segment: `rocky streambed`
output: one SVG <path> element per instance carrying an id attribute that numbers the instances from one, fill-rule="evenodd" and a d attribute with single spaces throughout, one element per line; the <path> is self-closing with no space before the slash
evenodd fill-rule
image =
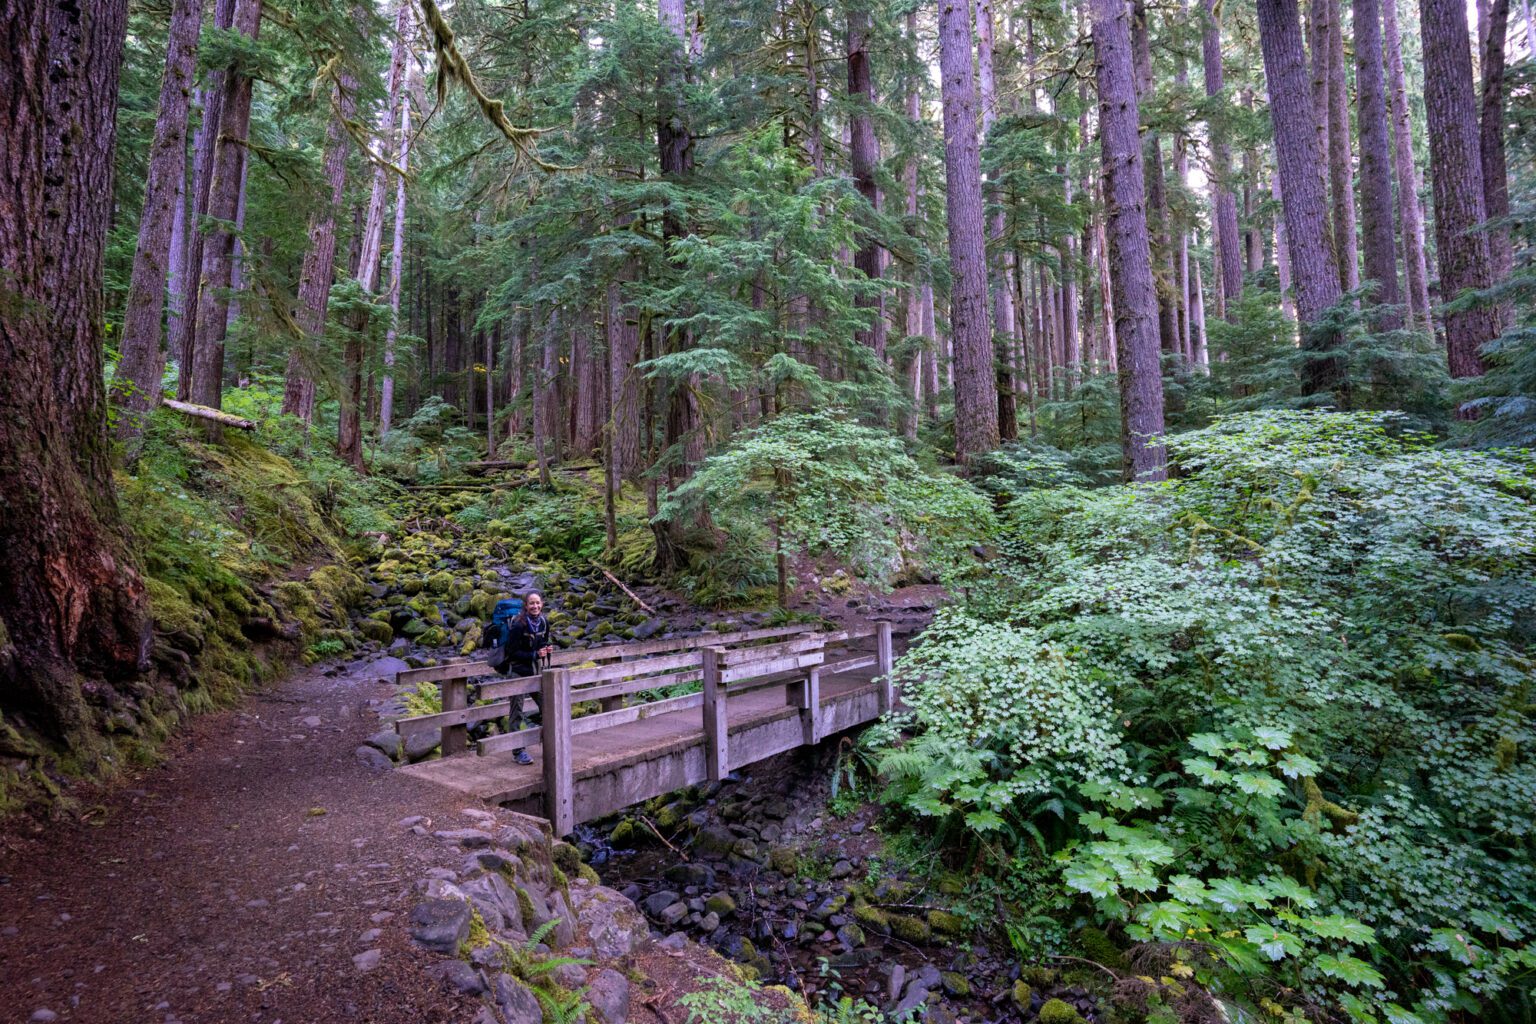
<path id="1" fill-rule="evenodd" d="M 1082 973 L 1022 962 L 1007 945 L 990 942 L 961 910 L 965 883 L 951 876 L 933 883 L 891 863 L 874 807 L 865 806 L 837 818 L 828 809 L 829 752 L 790 752 L 728 782 L 703 785 L 653 802 L 629 815 L 580 829 L 578 836 L 585 858 L 608 886 L 622 892 L 642 909 L 656 936 L 692 938 L 745 966 L 765 983 L 785 985 L 811 1002 L 851 997 L 882 1009 L 893 1019 L 945 1024 L 999 1024 L 1029 1021 L 1054 1024 L 1101 1020 L 1101 1008 Z"/>

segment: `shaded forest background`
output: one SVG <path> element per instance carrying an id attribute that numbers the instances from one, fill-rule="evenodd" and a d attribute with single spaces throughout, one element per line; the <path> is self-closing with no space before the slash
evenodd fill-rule
<path id="1" fill-rule="evenodd" d="M 950 868 L 973 875 L 976 918 L 1001 907 L 1009 941 L 1065 949 L 1087 922 L 1111 945 L 1160 957 L 1133 995 L 1144 1017 L 1202 1019 L 1217 999 L 1280 1019 L 1529 1020 L 1533 1009 L 1531 626 L 1536 609 L 1536 333 L 1533 326 L 1531 97 L 1536 30 L 1528 0 L 1204 0 L 951 0 L 455 1 L 11 0 L 0 11 L 0 360 L 0 738 L 3 811 L 76 777 L 155 760 L 155 746 L 184 714 L 226 703 L 292 661 L 390 641 L 388 617 L 353 623 L 366 562 L 428 527 L 468 543 L 478 529 L 717 605 L 792 607 L 831 563 L 866 587 L 942 581 L 956 598 L 900 669 L 911 710 L 861 747 L 862 771 Z M 501 476 L 507 494 L 464 496 L 468 471 Z"/>

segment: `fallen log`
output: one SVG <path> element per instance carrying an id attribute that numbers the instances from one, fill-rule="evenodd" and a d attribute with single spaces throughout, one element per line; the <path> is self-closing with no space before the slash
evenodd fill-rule
<path id="1" fill-rule="evenodd" d="M 520 470 L 532 468 L 532 464 L 522 461 L 496 460 L 485 460 L 467 463 L 463 467 L 465 472 L 475 474 L 498 471 Z"/>
<path id="2" fill-rule="evenodd" d="M 254 430 L 257 426 L 257 422 L 209 407 L 162 397 L 161 404 L 182 414 L 219 423 L 225 426 L 246 430 Z"/>
<path id="3" fill-rule="evenodd" d="M 648 613 L 654 615 L 655 611 L 635 594 L 632 590 L 614 576 L 610 571 L 603 567 L 597 566 L 600 572 L 611 582 L 618 587 L 627 595 L 642 609 Z"/>

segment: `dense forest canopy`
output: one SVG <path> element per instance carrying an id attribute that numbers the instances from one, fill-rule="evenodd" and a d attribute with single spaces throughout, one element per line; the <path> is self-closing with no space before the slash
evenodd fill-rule
<path id="1" fill-rule="evenodd" d="M 1530 0 L 646 0 L 6 0 L 0 22 L 0 483 L 0 748 L 26 766 L 52 758 L 78 771 L 277 670 L 247 648 L 285 636 L 332 655 L 362 586 L 340 571 L 317 597 L 297 591 L 296 567 L 384 559 L 422 522 L 405 498 L 453 491 L 464 470 L 521 475 L 515 497 L 447 499 L 455 536 L 483 528 L 513 549 L 675 588 L 698 604 L 791 608 L 829 566 L 872 587 L 942 582 L 953 601 L 897 667 L 908 705 L 861 746 L 895 817 L 917 823 L 1017 951 L 1069 948 L 1084 925 L 1111 942 L 1129 1019 L 1530 1020 L 1536 956 L 1532 629 L 1536 610 L 1536 265 L 1531 261 L 1536 30 Z M 469 654 L 480 633 L 444 621 L 427 638 Z M 387 608 L 364 633 L 393 636 Z"/>

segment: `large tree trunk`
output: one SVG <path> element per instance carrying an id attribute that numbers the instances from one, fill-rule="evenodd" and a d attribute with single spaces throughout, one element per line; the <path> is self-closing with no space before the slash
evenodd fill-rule
<path id="1" fill-rule="evenodd" d="M 1007 272 L 1011 254 L 1004 239 L 1005 215 L 1000 205 L 987 220 L 987 233 L 991 259 L 993 343 L 1011 349 L 1016 338 L 1014 305 L 1012 299 L 1011 274 Z M 984 140 L 996 122 L 998 101 L 993 57 L 994 31 L 991 0 L 976 0 L 976 28 L 982 134 Z M 999 432 L 1002 440 L 1012 440 L 1018 437 L 1016 402 L 1010 359 L 998 357 L 996 383 L 999 405 Z"/>
<path id="2" fill-rule="evenodd" d="M 1384 47 L 1387 63 L 1392 111 L 1392 153 L 1397 192 L 1397 204 L 1410 309 L 1415 322 L 1425 331 L 1433 331 L 1430 305 L 1423 214 L 1419 198 L 1419 178 L 1413 151 L 1411 121 L 1398 27 L 1395 0 L 1382 0 Z"/>
<path id="3" fill-rule="evenodd" d="M 684 91 L 688 75 L 688 36 L 685 0 L 658 0 L 658 18 L 676 40 L 659 76 L 657 132 L 661 177 L 674 182 L 690 177 L 693 165 L 693 137 L 685 116 Z M 683 458 L 673 458 L 668 467 L 668 481 L 675 486 L 688 478 L 703 450 L 694 380 L 671 387 L 663 429 L 667 449 L 682 445 Z M 663 521 L 653 524 L 657 569 L 664 572 L 681 567 L 681 523 Z M 670 210 L 663 219 L 663 233 L 666 243 L 685 235 L 686 225 Z M 686 350 L 692 343 L 686 332 L 679 329 L 658 340 L 658 345 L 670 343 L 670 351 Z"/>
<path id="4" fill-rule="evenodd" d="M 1173 269 L 1170 222 L 1160 135 L 1149 128 L 1143 135 L 1145 185 L 1154 272 L 1154 280 L 1158 301 L 1158 326 L 1161 351 L 1174 352 L 1178 349 L 1177 318 L 1171 295 Z M 1153 82 L 1150 49 L 1150 32 L 1144 0 L 1132 0 L 1132 31 L 1134 80 L 1138 101 L 1152 92 Z"/>
<path id="5" fill-rule="evenodd" d="M 335 271 L 336 216 L 344 198 L 348 139 L 345 122 L 355 115 L 355 87 L 344 72 L 332 92 L 334 107 L 328 126 L 323 171 L 330 193 L 323 205 L 309 218 L 308 243 L 300 274 L 295 320 L 302 335 L 294 341 L 288 358 L 282 412 L 299 417 L 307 423 L 313 420 L 316 396 L 314 374 L 326 324 L 329 294 Z"/>
<path id="6" fill-rule="evenodd" d="M 176 396 L 179 400 L 189 400 L 192 381 L 203 254 L 206 238 L 201 221 L 207 215 L 214 164 L 214 157 L 221 126 L 226 70 L 220 69 L 210 72 L 199 92 L 201 113 L 199 127 L 194 139 L 183 261 L 186 277 L 182 317 L 173 322 L 169 340 L 169 349 L 178 369 Z M 229 31 L 233 24 L 236 0 L 216 0 L 214 24 L 217 29 Z"/>
<path id="7" fill-rule="evenodd" d="M 166 60 L 153 141 L 151 145 L 138 240 L 123 320 L 121 356 L 113 381 L 112 398 L 119 409 L 118 434 L 134 450 L 147 412 L 158 404 L 165 359 L 162 330 L 168 266 L 174 247 L 173 236 L 178 204 L 183 201 L 186 164 L 186 133 L 202 14 L 202 0 L 175 0 L 171 13 Z"/>
<path id="8" fill-rule="evenodd" d="M 131 564 L 114 492 L 103 380 L 102 257 L 111 211 L 116 106 L 127 18 L 127 0 L 103 0 L 86 6 L 66 0 L 11 0 L 0 6 L 0 36 L 8 48 L 0 68 L 0 260 L 0 363 L 0 501 L 5 524 L 0 535 L 0 709 L 13 718 L 65 741 L 83 741 L 91 725 L 82 683 L 125 680 L 147 669 L 151 638 L 142 582 Z"/>
<path id="9" fill-rule="evenodd" d="M 191 402 L 216 409 L 221 407 L 224 363 L 224 345 L 228 322 L 228 307 L 236 233 L 216 225 L 205 238 L 196 317 L 196 333 L 192 359 Z M 225 74 L 219 135 L 215 146 L 207 215 L 217 225 L 236 223 L 238 216 L 254 80 L 247 74 Z M 237 0 L 232 29 L 254 42 L 259 32 L 262 0 Z M 219 427 L 210 424 L 210 432 L 216 434 Z"/>
<path id="10" fill-rule="evenodd" d="M 362 235 L 358 247 L 358 261 L 354 278 L 364 292 L 372 295 L 378 288 L 387 200 L 388 172 L 384 164 L 387 148 L 394 135 L 396 110 L 403 97 L 408 39 L 413 0 L 397 0 L 395 34 L 387 80 L 387 95 L 378 117 L 377 142 L 371 146 L 376 158 Z M 367 317 L 359 315 L 354 321 L 344 348 L 344 385 L 338 422 L 338 454 L 361 472 L 364 468 L 362 438 L 364 337 L 367 327 Z"/>
<path id="11" fill-rule="evenodd" d="M 1510 0 L 1492 0 L 1488 14 L 1488 30 L 1483 52 L 1480 127 L 1480 154 L 1484 185 L 1485 215 L 1491 221 L 1506 217 L 1509 212 L 1509 196 L 1504 137 L 1504 89 L 1506 58 L 1505 53 Z M 1496 282 L 1508 275 L 1512 266 L 1512 252 L 1508 229 L 1499 226 L 1488 233 L 1493 278 Z M 1507 313 L 1506 308 L 1500 312 L 1501 324 Z"/>
<path id="12" fill-rule="evenodd" d="M 1390 148 L 1380 30 L 1379 3 L 1393 4 L 1397 0 L 1354 0 L 1354 33 L 1360 138 L 1360 167 L 1365 275 L 1377 284 L 1375 300 L 1383 305 L 1396 306 L 1401 302 L 1398 288 L 1392 212 L 1392 171 L 1389 156 Z M 1379 327 L 1393 330 L 1401 325 L 1401 318 L 1394 313 L 1376 322 Z"/>
<path id="13" fill-rule="evenodd" d="M 988 305 L 975 86 L 969 0 L 939 0 L 939 30 L 949 247 L 952 270 L 950 323 L 954 356 L 954 392 L 956 453 L 961 461 L 996 447 L 999 441 L 998 409 Z"/>
<path id="14" fill-rule="evenodd" d="M 1467 289 L 1486 289 L 1493 281 L 1488 235 L 1480 228 L 1486 218 L 1478 120 L 1465 8 L 1450 0 L 1421 0 L 1420 9 L 1425 68 L 1425 101 L 1430 145 L 1437 253 L 1442 301 L 1451 301 Z M 1485 371 L 1479 348 L 1499 333 L 1496 311 L 1484 307 L 1444 315 L 1449 368 L 1453 377 L 1479 376 Z"/>
<path id="15" fill-rule="evenodd" d="M 1234 308 L 1243 288 L 1243 264 L 1240 248 L 1235 198 L 1230 187 L 1231 162 L 1225 113 L 1207 120 L 1210 140 L 1214 232 L 1220 272 L 1219 286 L 1225 302 L 1228 320 L 1235 316 Z M 1206 97 L 1220 97 L 1225 89 L 1221 45 L 1221 27 L 1216 0 L 1204 0 L 1205 22 L 1202 43 Z"/>
<path id="16" fill-rule="evenodd" d="M 390 309 L 384 344 L 379 411 L 379 437 L 381 441 L 391 428 L 394 408 L 394 381 L 395 351 L 400 308 L 406 217 L 406 174 L 409 166 L 411 135 L 411 78 L 415 69 L 408 69 L 406 86 L 398 95 L 398 138 L 395 161 L 401 173 L 396 179 L 395 202 L 388 296 Z M 401 4 L 402 13 L 396 31 L 404 38 L 408 38 L 413 25 L 412 4 L 407 0 Z"/>
<path id="17" fill-rule="evenodd" d="M 908 341 L 903 347 L 903 377 L 910 406 L 903 418 L 902 433 L 909 439 L 916 439 L 923 395 L 923 363 L 928 357 L 924 352 L 932 340 L 924 336 L 922 284 L 915 260 L 909 270 L 905 303 L 904 332 Z M 905 198 L 905 212 L 912 237 L 912 251 L 918 251 L 919 177 L 918 153 L 914 150 L 904 164 L 902 176 Z M 921 126 L 921 104 L 918 73 L 909 73 L 906 81 L 905 110 L 910 126 L 915 130 Z M 906 35 L 909 45 L 917 49 L 917 11 L 915 7 L 908 12 L 906 20 Z M 912 339 L 919 336 L 925 337 L 924 348 L 912 349 Z"/>
<path id="18" fill-rule="evenodd" d="M 850 168 L 856 188 L 874 210 L 878 213 L 879 197 L 875 174 L 879 153 L 872 117 L 875 103 L 867 44 L 871 30 L 869 11 L 862 9 L 849 10 L 847 29 L 847 74 L 850 105 Z M 870 282 L 878 282 L 881 275 L 881 253 L 873 228 L 866 232 L 854 257 L 854 265 Z M 877 312 L 870 330 L 857 332 L 859 342 L 873 348 L 878 358 L 884 360 L 886 345 L 885 321 Z M 858 298 L 860 308 L 878 310 L 879 298 L 871 295 Z"/>
<path id="19" fill-rule="evenodd" d="M 1099 128 L 1107 213 L 1108 246 L 1114 306 L 1122 428 L 1123 473 L 1126 480 L 1160 480 L 1166 477 L 1166 453 L 1159 440 L 1164 432 L 1162 387 L 1159 358 L 1158 299 L 1152 271 L 1139 126 L 1139 111 L 1131 41 L 1131 12 L 1125 0 L 1091 0 L 1090 8 L 1099 101 Z"/>
<path id="20" fill-rule="evenodd" d="M 1306 393 L 1329 391 L 1343 376 L 1337 357 L 1327 354 L 1337 347 L 1336 335 L 1317 326 L 1324 312 L 1337 303 L 1341 295 L 1340 277 L 1330 238 L 1325 183 L 1318 171 L 1324 160 L 1316 128 L 1316 113 L 1311 102 L 1301 24 L 1296 0 L 1258 0 L 1257 8 L 1282 203 L 1299 319 L 1302 325 L 1304 347 L 1311 356 L 1302 373 Z"/>
<path id="21" fill-rule="evenodd" d="M 1336 251 L 1343 290 L 1352 291 L 1359 287 L 1359 263 L 1356 227 L 1356 208 L 1353 185 L 1353 165 L 1341 15 L 1339 0 L 1314 0 L 1329 6 L 1327 63 L 1329 142 L 1328 164 L 1331 187 Z"/>
<path id="22" fill-rule="evenodd" d="M 635 267 L 631 260 L 619 281 L 611 282 L 608 288 L 607 355 L 608 393 L 610 397 L 609 428 L 611 435 L 609 457 L 614 467 L 615 480 L 634 478 L 641 468 L 641 429 L 639 371 L 635 368 L 640 356 L 641 337 L 638 308 L 623 296 L 623 283 L 634 280 Z"/>

